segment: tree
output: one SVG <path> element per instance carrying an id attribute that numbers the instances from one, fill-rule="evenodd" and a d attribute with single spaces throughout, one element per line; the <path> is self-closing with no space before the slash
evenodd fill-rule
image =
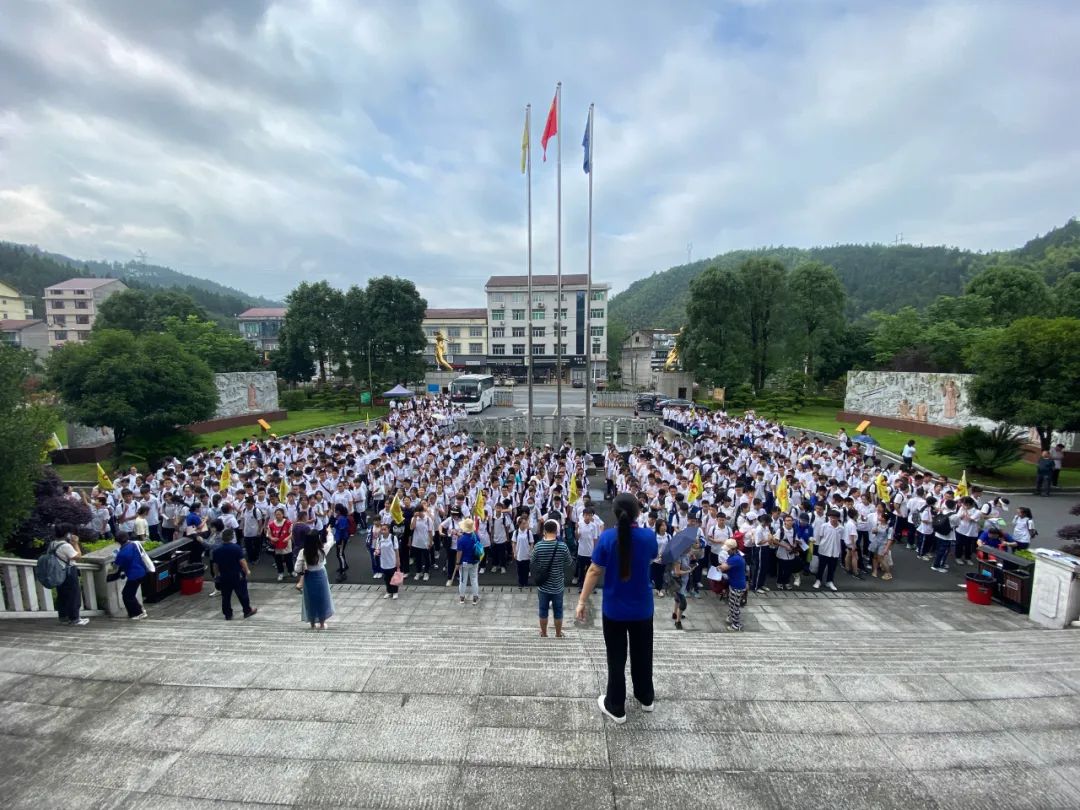
<path id="1" fill-rule="evenodd" d="M 327 377 L 327 367 L 343 350 L 342 326 L 343 294 L 329 285 L 325 280 L 313 283 L 303 282 L 287 296 L 286 303 L 288 308 L 284 326 L 289 329 L 293 339 L 305 341 L 310 347 L 318 367 L 320 380 L 325 384 Z"/>
<path id="2" fill-rule="evenodd" d="M 993 265 L 982 271 L 969 282 L 966 289 L 966 294 L 980 296 L 989 300 L 991 310 L 997 322 L 1005 324 L 1027 316 L 1046 316 L 1052 314 L 1053 310 L 1049 289 L 1043 277 L 1037 272 L 1027 267 L 1004 265 Z"/>
<path id="3" fill-rule="evenodd" d="M 1049 319 L 1030 317 L 1014 321 L 1008 327 L 986 334 L 971 350 L 969 360 L 976 374 L 971 387 L 971 399 L 977 413 L 993 420 L 1034 427 L 1038 432 L 1043 450 L 1050 449 L 1052 431 L 1080 430 L 1080 320 L 1073 318 Z"/>
<path id="4" fill-rule="evenodd" d="M 913 307 L 905 306 L 893 315 L 874 311 L 869 318 L 876 324 L 871 340 L 874 361 L 879 364 L 887 364 L 898 354 L 904 350 L 912 348 L 920 344 L 925 327 L 922 314 Z"/>
<path id="5" fill-rule="evenodd" d="M 270 368 L 288 383 L 293 384 L 310 380 L 315 372 L 314 356 L 309 343 L 304 340 L 294 338 L 287 319 L 279 333 L 278 348 L 270 353 L 269 360 Z"/>
<path id="6" fill-rule="evenodd" d="M 873 365 L 873 356 L 871 342 L 873 331 L 870 325 L 865 321 L 846 325 L 839 332 L 826 334 L 821 346 L 814 379 L 821 386 L 838 380 L 850 370 L 868 368 Z"/>
<path id="7" fill-rule="evenodd" d="M 166 318 L 173 317 L 183 320 L 193 316 L 201 320 L 208 320 L 208 314 L 187 294 L 172 290 L 157 290 L 129 289 L 113 294 L 101 304 L 93 327 L 95 331 L 120 329 L 140 334 L 164 331 Z"/>
<path id="8" fill-rule="evenodd" d="M 0 445 L 3 449 L 3 460 L 0 469 L 0 543 L 6 543 L 14 531 L 31 513 L 34 503 L 34 483 L 41 476 L 42 456 L 46 441 L 52 432 L 56 414 L 49 408 L 32 403 L 29 394 L 29 384 L 35 361 L 32 353 L 0 343 Z"/>
<path id="9" fill-rule="evenodd" d="M 421 326 L 427 304 L 410 280 L 385 276 L 369 279 L 363 299 L 364 327 L 367 338 L 371 340 L 373 374 L 381 380 L 400 382 L 410 382 L 423 376 L 425 365 L 422 354 L 427 342 Z"/>
<path id="10" fill-rule="evenodd" d="M 1058 314 L 1065 317 L 1080 318 L 1080 272 L 1073 272 L 1061 278 L 1054 287 L 1053 294 Z"/>
<path id="11" fill-rule="evenodd" d="M 48 381 L 60 394 L 66 409 L 75 421 L 94 427 L 109 427 L 114 431 L 118 455 L 129 438 L 151 439 L 175 434 L 179 427 L 209 418 L 217 405 L 217 394 L 210 368 L 171 334 L 136 335 L 119 329 L 96 332 L 90 342 L 65 344 L 54 352 L 48 364 Z"/>
<path id="12" fill-rule="evenodd" d="M 820 354 L 822 344 L 829 335 L 842 331 L 844 324 L 844 311 L 846 303 L 846 293 L 835 269 L 816 261 L 802 263 L 792 271 L 787 283 L 787 288 L 790 299 L 795 305 L 788 310 L 794 331 L 793 338 L 807 375 L 813 377 L 815 370 L 815 360 Z"/>
<path id="13" fill-rule="evenodd" d="M 623 321 L 613 320 L 609 318 L 607 328 L 606 341 L 609 375 L 620 368 L 622 347 L 631 332 Z"/>
<path id="14" fill-rule="evenodd" d="M 29 557 L 40 551 L 40 546 L 35 547 L 35 541 L 51 539 L 53 526 L 66 523 L 80 528 L 79 534 L 84 539 L 98 539 L 81 528 L 91 520 L 91 510 L 81 501 L 76 501 L 63 495 L 63 482 L 50 466 L 40 467 L 37 479 L 31 479 L 32 506 L 25 519 L 17 525 L 7 544 L 17 555 Z"/>
<path id="15" fill-rule="evenodd" d="M 711 267 L 691 282 L 687 308 L 687 324 L 678 337 L 678 348 L 684 368 L 694 373 L 700 384 L 730 388 L 746 381 L 749 370 L 746 314 L 734 303 L 742 299 L 742 283 L 734 271 Z"/>
<path id="16" fill-rule="evenodd" d="M 262 363 L 253 345 L 238 334 L 226 331 L 216 323 L 200 319 L 196 316 L 191 315 L 184 319 L 171 316 L 164 318 L 164 331 L 176 338 L 195 355 L 203 360 L 213 372 L 229 372 L 257 370 L 262 368 Z"/>
<path id="17" fill-rule="evenodd" d="M 927 308 L 926 319 L 929 325 L 946 322 L 953 323 L 962 327 L 988 327 L 996 324 L 992 301 L 982 295 L 970 294 L 961 296 L 940 296 Z"/>
<path id="18" fill-rule="evenodd" d="M 764 388 L 766 379 L 773 367 L 773 352 L 781 334 L 782 323 L 779 315 L 783 310 L 786 282 L 786 269 L 777 259 L 754 258 L 746 261 L 739 267 L 738 275 L 743 296 L 737 303 L 745 309 L 749 344 L 751 383 L 757 393 Z"/>

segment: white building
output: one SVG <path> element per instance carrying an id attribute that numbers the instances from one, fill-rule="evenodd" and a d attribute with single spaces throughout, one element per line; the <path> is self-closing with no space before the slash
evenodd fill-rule
<path id="1" fill-rule="evenodd" d="M 11 286 L 0 282 L 0 320 L 9 320 L 18 321 L 34 319 L 31 298 L 21 294 Z"/>
<path id="2" fill-rule="evenodd" d="M 70 341 L 84 341 L 88 339 L 101 304 L 113 294 L 128 289 L 122 281 L 110 278 L 75 278 L 44 288 L 45 313 L 49 331 L 49 347 L 54 348 Z"/>
<path id="3" fill-rule="evenodd" d="M 556 379 L 557 342 L 562 342 L 563 381 L 584 383 L 588 358 L 591 362 L 593 381 L 604 381 L 607 377 L 607 302 L 610 285 L 593 280 L 590 299 L 586 302 L 587 276 L 583 274 L 563 274 L 562 279 L 562 298 L 558 300 L 557 276 L 533 274 L 532 312 L 528 308 L 528 276 L 492 276 L 486 284 L 489 339 L 488 365 L 493 373 L 525 380 L 530 331 L 532 342 L 532 363 L 535 381 L 552 381 Z M 586 335 L 586 313 L 589 321 Z"/>
<path id="4" fill-rule="evenodd" d="M 457 370 L 472 372 L 482 370 L 487 366 L 488 340 L 487 310 L 482 308 L 430 308 L 425 310 L 422 327 L 428 342 L 423 354 L 427 365 L 433 368 L 437 366 L 434 349 L 436 332 L 441 332 L 447 341 L 448 362 Z"/>

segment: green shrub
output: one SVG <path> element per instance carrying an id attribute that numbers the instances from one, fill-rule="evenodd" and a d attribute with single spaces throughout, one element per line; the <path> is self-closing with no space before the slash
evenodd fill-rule
<path id="1" fill-rule="evenodd" d="M 282 392 L 279 396 L 279 406 L 283 409 L 290 412 L 299 411 L 308 407 L 308 398 L 305 392 L 301 390 Z"/>
<path id="2" fill-rule="evenodd" d="M 1021 459 L 1023 450 L 1023 433 L 1007 425 L 1000 426 L 988 432 L 977 426 L 969 425 L 959 432 L 936 440 L 933 446 L 934 453 L 948 457 L 967 469 L 986 474 L 991 474 L 996 470 Z"/>

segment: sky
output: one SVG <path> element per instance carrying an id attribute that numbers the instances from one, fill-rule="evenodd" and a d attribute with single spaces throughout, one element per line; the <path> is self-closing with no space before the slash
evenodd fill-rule
<path id="1" fill-rule="evenodd" d="M 562 81 L 562 271 L 586 271 L 588 177 L 582 171 L 582 141 L 589 103 L 595 103 L 593 274 L 616 289 L 673 265 L 741 247 L 907 241 L 987 250 L 1014 247 L 1077 214 L 1080 183 L 1080 4 L 1071 0 L 936 2 L 929 0 L 543 0 L 82 0 L 3 0 L 0 10 L 0 239 L 36 244 L 77 258 L 129 261 L 144 251 L 150 261 L 279 300 L 301 280 L 326 279 L 341 289 L 384 273 L 411 278 L 432 306 L 482 306 L 487 277 L 526 271 L 525 182 L 519 167 L 525 104 L 533 105 L 533 272 L 556 272 L 556 138 L 542 160 L 540 137 L 557 81 Z"/>

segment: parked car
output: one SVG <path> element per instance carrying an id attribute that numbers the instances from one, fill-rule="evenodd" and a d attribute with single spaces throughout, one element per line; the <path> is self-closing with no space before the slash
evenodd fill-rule
<path id="1" fill-rule="evenodd" d="M 580 379 L 574 379 L 572 382 L 572 388 L 584 388 L 584 381 Z"/>
<path id="2" fill-rule="evenodd" d="M 670 399 L 663 399 L 658 402 L 655 407 L 659 410 L 667 407 L 686 408 L 692 408 L 696 406 L 694 404 L 691 400 L 676 398 Z"/>
<path id="3" fill-rule="evenodd" d="M 643 411 L 652 411 L 657 409 L 657 403 L 666 397 L 665 395 L 654 392 L 648 392 L 637 395 L 636 404 L 637 409 Z"/>

